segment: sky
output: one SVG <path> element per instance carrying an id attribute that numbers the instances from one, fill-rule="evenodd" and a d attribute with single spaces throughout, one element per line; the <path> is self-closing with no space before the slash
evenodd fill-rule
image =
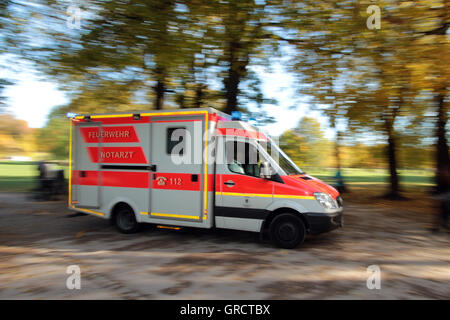
<path id="1" fill-rule="evenodd" d="M 278 136 L 286 130 L 297 126 L 301 118 L 305 116 L 312 117 L 316 119 L 320 122 L 326 138 L 333 138 L 334 132 L 328 125 L 327 118 L 321 115 L 316 111 L 312 111 L 309 104 L 299 101 L 301 97 L 298 92 L 297 88 L 294 84 L 294 76 L 286 71 L 280 63 L 271 66 L 272 72 L 267 72 L 261 69 L 256 71 L 262 80 L 262 91 L 267 98 L 272 98 L 278 101 L 278 105 L 269 105 L 264 107 L 264 111 L 271 116 L 277 121 L 262 128 L 271 135 Z"/>
<path id="2" fill-rule="evenodd" d="M 29 126 L 35 128 L 44 127 L 47 120 L 47 116 L 54 107 L 66 104 L 70 101 L 65 94 L 59 90 L 56 84 L 51 82 L 45 81 L 37 77 L 32 73 L 25 71 L 17 75 L 15 84 L 9 87 L 5 90 L 4 95 L 8 99 L 7 104 L 9 107 L 9 111 L 13 113 L 16 118 L 26 120 Z"/>
<path id="3" fill-rule="evenodd" d="M 45 76 L 39 74 L 34 70 L 26 66 L 22 66 L 17 72 L 17 67 L 13 74 L 9 74 L 8 77 L 15 80 L 15 84 L 6 88 L 3 95 L 7 98 L 8 111 L 12 113 L 18 119 L 27 120 L 29 127 L 38 128 L 45 126 L 49 114 L 54 107 L 66 104 L 70 101 L 66 93 L 58 89 L 58 85 L 45 79 Z M 317 111 L 311 111 L 308 104 L 299 102 L 298 101 L 299 96 L 294 87 L 294 82 L 293 75 L 288 73 L 283 68 L 279 63 L 272 66 L 272 71 L 268 72 L 261 70 L 256 71 L 262 79 L 262 90 L 267 98 L 273 98 L 278 101 L 278 105 L 268 105 L 263 108 L 266 113 L 274 118 L 276 122 L 261 128 L 273 136 L 277 136 L 286 130 L 295 127 L 303 116 L 314 117 L 321 123 L 327 138 L 333 138 L 334 132 L 327 126 L 327 119 L 319 114 Z M 290 108 L 293 106 L 297 108 Z"/>

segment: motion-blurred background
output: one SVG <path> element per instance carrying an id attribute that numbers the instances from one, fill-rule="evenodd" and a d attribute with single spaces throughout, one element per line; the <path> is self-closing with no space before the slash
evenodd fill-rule
<path id="1" fill-rule="evenodd" d="M 0 0 L 0 299 L 414 299 L 448 299 L 450 295 L 450 239 L 448 235 L 450 204 L 449 112 L 450 0 L 87 0 Z M 67 113 L 97 113 L 196 107 L 213 107 L 230 114 L 235 110 L 274 138 L 303 171 L 343 190 L 345 226 L 341 229 L 309 238 L 302 246 L 289 252 L 272 247 L 255 233 L 214 230 L 148 228 L 133 236 L 116 233 L 108 221 L 71 212 L 63 200 L 67 194 L 62 173 L 68 178 L 69 128 Z M 83 291 L 66 289 L 66 267 L 80 265 Z M 381 290 L 369 290 L 367 272 L 372 266 L 381 268 Z"/>
<path id="2" fill-rule="evenodd" d="M 450 168 L 447 126 L 449 74 L 449 44 L 450 4 L 446 0 L 391 1 L 316 0 L 312 1 L 214 0 L 93 0 L 89 1 L 39 0 L 1 0 L 0 8 L 0 191 L 26 191 L 31 189 L 38 173 L 35 160 L 54 160 L 65 169 L 68 157 L 69 122 L 65 116 L 67 112 L 94 113 L 140 110 L 202 107 L 210 106 L 228 113 L 238 110 L 256 121 L 260 127 L 279 139 L 281 147 L 306 172 L 347 190 L 350 194 L 382 196 L 392 200 L 422 196 L 432 191 L 448 191 L 448 176 L 444 172 Z"/>

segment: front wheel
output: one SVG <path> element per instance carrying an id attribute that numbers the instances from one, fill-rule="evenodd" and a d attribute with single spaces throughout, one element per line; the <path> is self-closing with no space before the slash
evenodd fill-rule
<path id="1" fill-rule="evenodd" d="M 121 233 L 128 234 L 137 232 L 139 230 L 140 224 L 137 222 L 134 211 L 128 206 L 121 206 L 117 211 L 114 217 L 114 221 L 117 228 Z"/>
<path id="2" fill-rule="evenodd" d="M 306 235 L 306 229 L 304 224 L 302 220 L 298 217 L 293 214 L 289 213 L 285 213 L 279 215 L 274 218 L 270 225 L 270 235 L 273 243 L 279 247 L 287 249 L 291 249 L 296 247 L 301 244 L 304 240 Z"/>

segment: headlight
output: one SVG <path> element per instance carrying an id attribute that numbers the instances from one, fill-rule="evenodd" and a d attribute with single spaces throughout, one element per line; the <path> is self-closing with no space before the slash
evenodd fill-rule
<path id="1" fill-rule="evenodd" d="M 329 209 L 335 209 L 338 207 L 336 202 L 329 194 L 320 192 L 318 193 L 314 193 L 314 196 L 315 198 L 324 208 Z"/>

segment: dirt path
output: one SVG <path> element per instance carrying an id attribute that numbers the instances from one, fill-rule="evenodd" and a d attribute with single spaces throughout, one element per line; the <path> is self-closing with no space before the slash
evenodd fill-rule
<path id="1" fill-rule="evenodd" d="M 0 193 L 0 299 L 267 299 L 301 299 L 305 298 L 322 299 L 390 299 L 415 298 L 450 299 L 450 236 L 446 234 L 432 234 L 425 230 L 430 227 L 430 216 L 402 209 L 394 210 L 380 206 L 346 203 L 344 228 L 331 233 L 309 238 L 302 247 L 294 250 L 284 250 L 273 247 L 270 243 L 259 241 L 258 234 L 221 230 L 211 231 L 188 229 L 178 231 L 148 228 L 135 235 L 121 235 L 107 221 L 91 216 L 73 216 L 63 202 L 38 203 L 27 200 L 24 194 Z M 66 267 L 77 264 L 81 270 L 81 290 L 67 290 L 66 285 Z M 377 264 L 381 270 L 381 290 L 369 290 L 366 285 L 367 276 L 366 267 Z"/>

